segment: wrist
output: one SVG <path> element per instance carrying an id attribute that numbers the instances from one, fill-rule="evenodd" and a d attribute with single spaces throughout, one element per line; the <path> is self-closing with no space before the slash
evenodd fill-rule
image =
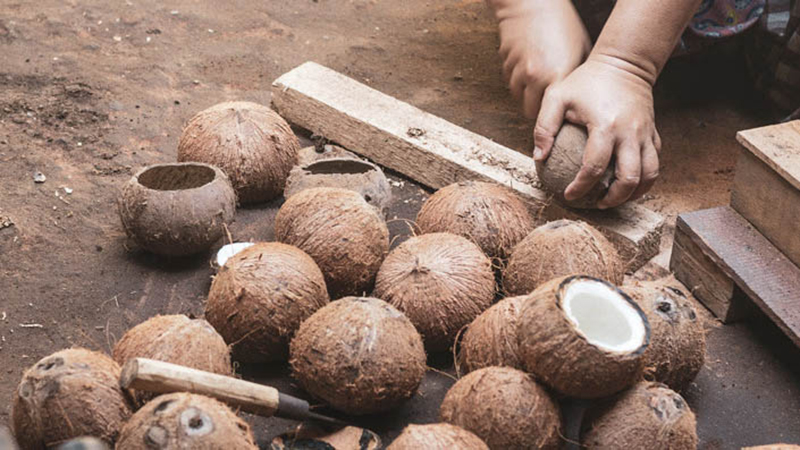
<path id="1" fill-rule="evenodd" d="M 628 74 L 646 83 L 652 88 L 654 85 L 660 72 L 660 68 L 657 63 L 645 57 L 637 55 L 629 54 L 616 50 L 606 51 L 601 47 L 595 46 L 587 58 L 587 62 L 595 63 L 610 67 Z"/>
<path id="2" fill-rule="evenodd" d="M 487 4 L 493 9 L 496 19 L 499 21 L 509 18 L 518 17 L 522 15 L 546 15 L 555 12 L 559 12 L 564 10 L 564 8 L 575 8 L 572 4 L 571 0 L 486 0 Z"/>

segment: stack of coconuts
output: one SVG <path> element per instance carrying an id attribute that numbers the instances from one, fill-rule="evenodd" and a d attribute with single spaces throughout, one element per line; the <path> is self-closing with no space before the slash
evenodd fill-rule
<path id="1" fill-rule="evenodd" d="M 232 376 L 231 358 L 239 363 L 290 363 L 294 377 L 311 397 L 350 416 L 388 412 L 414 396 L 427 370 L 427 354 L 454 352 L 456 372 L 463 375 L 448 392 L 440 408 L 440 424 L 409 424 L 389 449 L 473 449 L 560 448 L 565 442 L 560 403 L 568 399 L 589 399 L 595 403 L 584 419 L 581 440 L 589 448 L 695 449 L 695 417 L 678 392 L 692 381 L 702 366 L 705 350 L 703 329 L 690 298 L 677 283 L 640 283 L 622 287 L 624 266 L 611 243 L 586 223 L 564 220 L 540 224 L 525 202 L 508 188 L 486 182 L 463 182 L 444 187 L 428 199 L 417 216 L 415 235 L 390 251 L 390 237 L 382 212 L 356 191 L 333 187 L 314 187 L 293 193 L 280 208 L 274 223 L 276 241 L 241 246 L 224 261 L 213 280 L 202 320 L 179 315 L 155 316 L 129 330 L 113 348 L 113 357 L 83 349 L 63 350 L 40 360 L 24 374 L 13 403 L 12 429 L 22 449 L 50 448 L 80 436 L 94 436 L 119 449 L 257 449 L 250 427 L 228 407 L 207 397 L 183 393 L 155 396 L 119 388 L 120 366 L 133 357 L 145 357 Z M 120 199 L 120 214 L 127 234 L 146 250 L 175 257 L 205 251 L 224 235 L 238 203 L 264 202 L 281 196 L 300 146 L 287 123 L 269 108 L 243 101 L 219 104 L 195 116 L 183 132 L 178 151 L 180 163 L 145 167 L 126 185 Z"/>

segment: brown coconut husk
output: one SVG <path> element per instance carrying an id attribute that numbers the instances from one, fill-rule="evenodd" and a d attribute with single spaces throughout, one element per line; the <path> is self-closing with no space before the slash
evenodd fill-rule
<path id="1" fill-rule="evenodd" d="M 238 253 L 229 259 L 213 280 L 206 306 L 206 318 L 232 347 L 235 360 L 245 362 L 259 362 L 282 361 L 287 359 L 290 340 L 302 322 L 317 310 L 329 302 L 324 276 L 312 258 L 296 247 L 275 242 L 271 243 L 258 243 Z"/>
<path id="2" fill-rule="evenodd" d="M 516 369 L 505 367 L 487 367 L 470 373 L 454 384 L 447 393 L 441 405 L 439 416 L 441 421 L 453 424 L 472 432 L 479 437 L 492 449 L 534 448 L 539 449 L 556 449 L 560 447 L 561 414 L 558 406 L 545 389 L 535 382 L 528 374 Z"/>
<path id="3" fill-rule="evenodd" d="M 547 386 L 567 396 L 588 399 L 606 397 L 627 388 L 642 378 L 643 354 L 650 340 L 649 325 L 643 312 L 627 295 L 602 280 L 583 276 L 569 276 L 552 280 L 537 289 L 523 305 L 518 326 L 519 355 L 526 369 Z M 604 283 L 621 294 L 640 315 L 644 323 L 646 334 L 643 345 L 636 350 L 628 353 L 609 352 L 590 343 L 574 326 L 561 307 L 562 297 L 571 282 L 589 280 Z"/>
<path id="4" fill-rule="evenodd" d="M 156 397 L 134 414 L 122 430 L 116 450 L 188 449 L 199 450 L 258 449 L 249 425 L 237 416 L 224 404 L 214 399 L 199 395 L 186 393 L 173 393 Z"/>
<path id="5" fill-rule="evenodd" d="M 416 224 L 422 234 L 441 232 L 452 233 L 466 238 L 477 244 L 486 255 L 492 258 L 506 259 L 512 248 L 535 228 L 536 223 L 525 202 L 510 188 L 494 183 L 466 181 L 452 184 L 441 189 L 428 198 L 417 215 Z"/>
<path id="6" fill-rule="evenodd" d="M 377 210 L 371 206 L 357 193 L 349 190 L 336 188 L 314 188 L 302 191 L 288 199 L 278 212 L 275 222 L 275 236 L 278 241 L 298 247 L 312 257 L 324 274 L 330 297 L 335 299 L 348 295 L 359 295 L 370 290 L 377 272 L 389 248 L 389 233 L 385 223 Z"/>
<path id="7" fill-rule="evenodd" d="M 565 220 L 557 220 L 538 227 L 516 246 L 513 250 L 507 266 L 503 273 L 503 287 L 509 295 L 526 295 L 542 284 L 554 278 L 578 274 L 592 276 L 607 280 L 614 284 L 621 284 L 624 277 L 624 267 L 614 246 L 597 230 L 584 222 Z"/>
<path id="8" fill-rule="evenodd" d="M 219 168 L 197 163 L 174 163 L 148 166 L 137 172 L 123 188 L 118 203 L 120 217 L 127 235 L 145 250 L 157 254 L 171 256 L 184 256 L 206 251 L 225 234 L 225 226 L 233 221 L 236 205 L 236 195 L 227 176 Z"/>
<path id="9" fill-rule="evenodd" d="M 242 204 L 270 201 L 282 194 L 289 172 L 296 163 L 299 149 L 299 142 L 286 121 L 268 107 L 249 102 L 224 102 L 200 112 L 191 119 L 183 131 L 178 146 L 178 160 L 204 162 L 218 167 L 228 174 Z"/>
<path id="10" fill-rule="evenodd" d="M 386 450 L 417 450 L 421 449 L 432 450 L 488 450 L 489 448 L 481 439 L 474 434 L 460 427 L 447 423 L 434 423 L 436 424 L 419 425 L 411 424 L 404 428 L 400 435 L 388 446 Z"/>
<path id="11" fill-rule="evenodd" d="M 303 322 L 291 343 L 291 364 L 294 376 L 307 392 L 345 413 L 357 415 L 381 412 L 394 408 L 415 394 L 426 371 L 426 358 L 421 337 L 408 319 L 399 311 L 384 301 L 373 298 L 348 297 L 328 304 Z"/>
<path id="12" fill-rule="evenodd" d="M 466 374 L 485 367 L 494 366 L 505 366 L 520 369 L 525 368 L 519 357 L 517 330 L 521 308 L 527 296 L 518 296 L 504 299 L 480 314 L 468 327 L 464 333 L 460 343 L 457 362 L 459 370 Z"/>
<path id="13" fill-rule="evenodd" d="M 493 303 L 496 287 L 490 260 L 484 255 L 478 246 L 463 237 L 448 233 L 433 233 L 410 238 L 391 252 L 382 265 L 377 275 L 374 295 L 392 304 L 408 317 L 422 336 L 427 350 L 431 352 L 444 351 L 450 348 L 459 330 L 473 320 Z"/>
<path id="14" fill-rule="evenodd" d="M 59 351 L 40 360 L 25 372 L 14 396 L 12 411 L 12 424 L 14 435 L 22 449 L 44 449 L 56 446 L 71 439 L 83 436 L 94 436 L 110 444 L 115 443 L 123 423 L 131 416 L 131 408 L 119 385 L 120 367 L 110 358 L 100 353 L 78 348 Z"/>
<path id="15" fill-rule="evenodd" d="M 704 329 L 689 294 L 677 283 L 669 283 L 666 279 L 652 282 L 640 282 L 624 289 L 646 314 L 651 327 L 651 341 L 644 355 L 645 379 L 661 382 L 678 391 L 682 391 L 694 380 L 704 364 L 706 346 Z"/>
<path id="16" fill-rule="evenodd" d="M 544 162 L 536 161 L 536 167 L 537 175 L 546 191 L 554 195 L 559 202 L 571 207 L 585 209 L 596 209 L 598 201 L 605 196 L 614 178 L 614 163 L 609 164 L 600 180 L 585 196 L 568 202 L 564 197 L 564 191 L 575 178 L 582 165 L 584 150 L 588 140 L 588 135 L 585 128 L 568 123 L 564 124 L 556 136 L 549 156 Z"/>
<path id="17" fill-rule="evenodd" d="M 229 348 L 223 339 L 207 321 L 202 319 L 191 319 L 184 315 L 154 316 L 128 330 L 113 348 L 113 358 L 121 367 L 131 358 L 146 358 L 167 362 L 223 375 L 233 375 Z M 136 404 L 141 405 L 156 396 L 148 392 L 134 392 Z"/>
<path id="18" fill-rule="evenodd" d="M 696 424 L 695 415 L 681 396 L 661 383 L 649 382 L 641 382 L 630 389 L 588 411 L 583 422 L 582 445 L 589 449 L 637 449 L 660 450 L 695 450 L 697 446 Z"/>

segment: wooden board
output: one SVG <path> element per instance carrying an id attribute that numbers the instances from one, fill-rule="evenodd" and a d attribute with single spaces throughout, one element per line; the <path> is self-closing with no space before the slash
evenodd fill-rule
<path id="1" fill-rule="evenodd" d="M 551 201 L 551 196 L 542 190 L 531 158 L 375 90 L 341 74 L 312 62 L 308 62 L 279 77 L 272 86 L 272 105 L 283 117 L 295 124 L 338 143 L 348 149 L 431 188 L 437 189 L 459 181 L 470 180 L 493 181 L 510 187 L 532 201 L 534 208 L 549 218 L 582 218 L 599 227 L 617 247 L 632 272 L 657 254 L 664 221 L 662 216 L 638 205 L 626 205 L 609 212 L 584 213 L 565 209 Z"/>
<path id="2" fill-rule="evenodd" d="M 773 322 L 800 348 L 800 270 L 749 223 L 732 208 L 726 206 L 678 215 L 676 227 L 676 235 L 683 235 L 694 245 L 725 275 Z"/>
<path id="3" fill-rule="evenodd" d="M 737 140 L 750 152 L 766 164 L 796 189 L 800 189 L 800 119 L 790 122 L 737 132 Z"/>

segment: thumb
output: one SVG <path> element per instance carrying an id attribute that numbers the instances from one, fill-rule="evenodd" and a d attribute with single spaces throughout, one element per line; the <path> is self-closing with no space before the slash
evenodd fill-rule
<path id="1" fill-rule="evenodd" d="M 561 127 L 564 119 L 565 108 L 565 104 L 558 94 L 548 88 L 543 98 L 540 109 L 533 132 L 534 142 L 534 159 L 537 161 L 544 161 L 548 157 L 557 133 Z"/>

